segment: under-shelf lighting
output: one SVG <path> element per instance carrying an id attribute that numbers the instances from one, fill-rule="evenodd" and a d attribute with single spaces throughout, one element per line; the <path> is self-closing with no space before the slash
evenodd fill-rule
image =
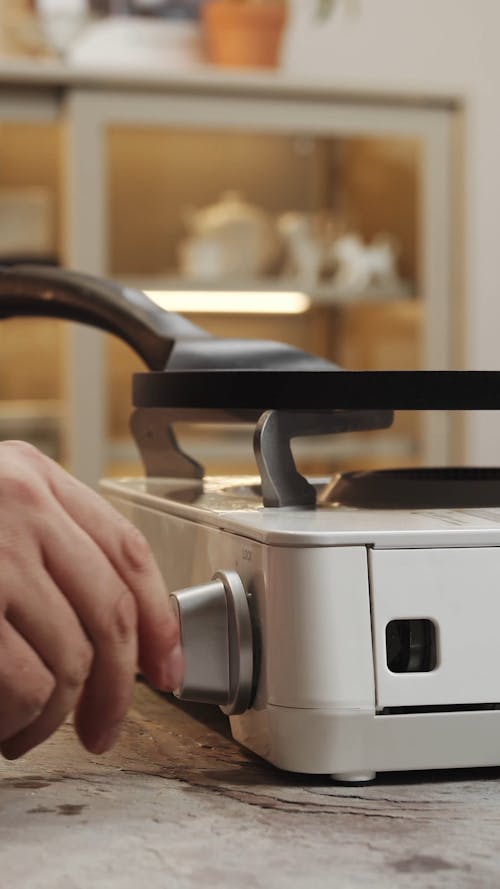
<path id="1" fill-rule="evenodd" d="M 164 290 L 146 290 L 146 295 L 154 302 L 162 308 L 166 310 L 184 313 L 210 313 L 289 314 L 301 314 L 308 310 L 311 304 L 310 298 L 302 292 L 268 291 L 230 291 Z"/>

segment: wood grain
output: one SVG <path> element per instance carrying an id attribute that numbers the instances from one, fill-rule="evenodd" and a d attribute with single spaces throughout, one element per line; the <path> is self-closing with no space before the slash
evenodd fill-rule
<path id="1" fill-rule="evenodd" d="M 500 883 L 500 863 L 497 853 L 500 837 L 499 770 L 385 775 L 368 788 L 337 787 L 324 778 L 281 773 L 244 751 L 229 738 L 227 721 L 216 709 L 175 704 L 139 684 L 135 703 L 115 750 L 99 759 L 89 755 L 76 743 L 71 725 L 64 725 L 50 741 L 17 763 L 0 762 L 0 885 L 44 889 L 83 889 L 87 887 L 216 887 L 287 887 L 497 887 Z"/>

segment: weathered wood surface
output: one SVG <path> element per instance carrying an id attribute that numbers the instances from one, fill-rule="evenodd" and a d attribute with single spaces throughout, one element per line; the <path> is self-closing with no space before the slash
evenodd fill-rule
<path id="1" fill-rule="evenodd" d="M 0 889 L 102 889 L 160 889 L 202 887 L 264 889 L 310 887 L 500 887 L 500 769 L 464 773 L 391 775 L 366 788 L 337 787 L 323 779 L 280 773 L 238 747 L 228 736 L 226 721 L 218 711 L 177 705 L 138 685 L 135 708 L 130 713 L 118 746 L 103 758 L 92 757 L 80 748 L 67 724 L 50 741 L 17 763 L 0 762 Z"/>

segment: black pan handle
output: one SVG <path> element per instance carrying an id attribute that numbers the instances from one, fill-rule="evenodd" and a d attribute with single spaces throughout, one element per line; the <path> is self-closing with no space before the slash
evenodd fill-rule
<path id="1" fill-rule="evenodd" d="M 0 268 L 0 318 L 23 315 L 53 317 L 81 322 L 115 334 L 130 345 L 152 371 L 177 370 L 199 370 L 208 371 L 228 369 L 251 370 L 261 369 L 276 370 L 334 370 L 338 368 L 330 362 L 286 344 L 269 340 L 232 339 L 214 337 L 178 314 L 166 311 L 156 305 L 143 293 L 119 284 L 85 274 L 30 264 Z"/>
<path id="2" fill-rule="evenodd" d="M 149 369 L 160 371 L 165 368 L 176 341 L 211 338 L 206 332 L 178 314 L 166 311 L 157 306 L 142 292 L 105 280 L 81 273 L 71 272 L 48 266 L 39 266 L 30 264 L 2 268 L 0 272 L 0 318 L 19 316 L 37 316 L 52 317 L 80 322 L 93 326 L 116 335 L 128 343 L 144 361 Z"/>

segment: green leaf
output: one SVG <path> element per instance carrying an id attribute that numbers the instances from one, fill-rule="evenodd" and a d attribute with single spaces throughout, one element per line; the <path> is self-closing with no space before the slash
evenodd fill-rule
<path id="1" fill-rule="evenodd" d="M 336 0 L 318 0 L 317 11 L 317 18 L 321 21 L 325 21 L 329 17 L 333 10 L 336 4 Z"/>

